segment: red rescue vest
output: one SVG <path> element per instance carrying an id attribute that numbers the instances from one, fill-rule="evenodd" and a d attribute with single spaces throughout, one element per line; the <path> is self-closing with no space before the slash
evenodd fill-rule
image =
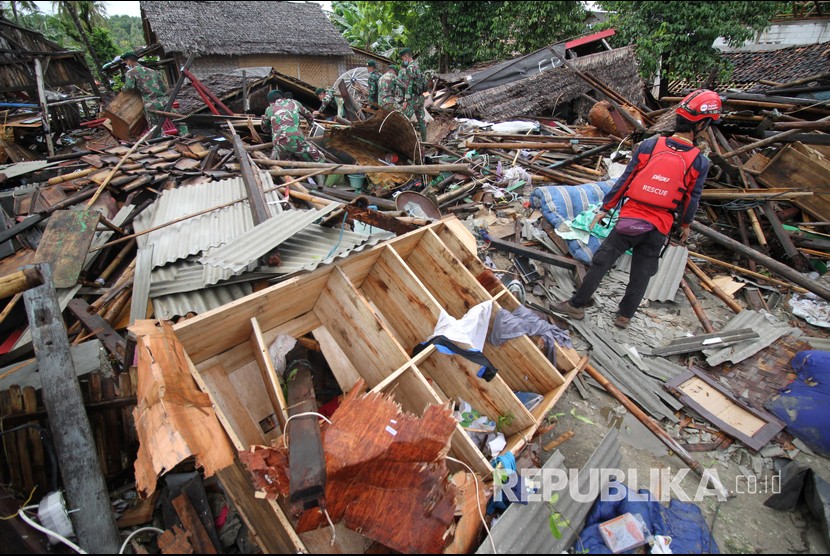
<path id="1" fill-rule="evenodd" d="M 647 205 L 673 211 L 677 209 L 683 200 L 687 189 L 687 178 L 694 162 L 700 151 L 695 147 L 687 151 L 676 150 L 668 146 L 665 137 L 661 137 L 657 141 L 654 149 L 642 168 L 633 177 L 624 195 L 628 198 Z"/>

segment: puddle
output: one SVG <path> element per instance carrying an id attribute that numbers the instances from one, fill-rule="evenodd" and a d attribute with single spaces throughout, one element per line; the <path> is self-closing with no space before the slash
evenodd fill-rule
<path id="1" fill-rule="evenodd" d="M 668 450 L 664 444 L 644 425 L 637 420 L 634 416 L 627 412 L 622 416 L 613 411 L 612 407 L 604 407 L 599 411 L 608 427 L 614 427 L 620 431 L 620 437 L 621 441 L 632 447 L 650 452 L 654 457 L 662 457 L 668 455 Z"/>

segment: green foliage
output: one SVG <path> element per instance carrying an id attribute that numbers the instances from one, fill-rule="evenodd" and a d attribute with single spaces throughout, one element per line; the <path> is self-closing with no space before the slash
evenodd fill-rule
<path id="1" fill-rule="evenodd" d="M 116 15 L 107 18 L 107 27 L 111 30 L 114 42 L 120 54 L 128 51 L 133 50 L 145 44 L 141 20 L 139 17 L 123 15 Z"/>
<path id="2" fill-rule="evenodd" d="M 9 1 L 0 2 L 0 10 L 5 18 L 20 24 L 22 23 L 21 18 L 26 15 L 33 13 L 40 12 L 37 6 L 33 1 L 27 0 L 18 1 L 13 0 Z"/>
<path id="3" fill-rule="evenodd" d="M 497 419 L 496 427 L 496 431 L 503 432 L 504 428 L 512 425 L 515 420 L 515 416 L 511 411 L 505 415 L 499 416 Z"/>
<path id="4" fill-rule="evenodd" d="M 110 60 L 119 54 L 118 49 L 113 40 L 113 36 L 109 29 L 102 27 L 95 27 L 89 36 L 90 44 L 97 55 L 99 60 Z"/>
<path id="5" fill-rule="evenodd" d="M 398 47 L 408 46 L 420 55 L 421 67 L 435 67 L 442 71 L 469 67 L 475 63 L 527 53 L 562 39 L 581 34 L 584 30 L 584 9 L 580 2 L 482 1 L 463 0 L 452 2 L 439 2 L 401 0 L 384 2 L 333 2 L 332 21 L 351 45 L 369 49 L 390 57 Z"/>
<path id="6" fill-rule="evenodd" d="M 374 52 L 387 57 L 394 55 L 395 51 L 406 44 L 406 29 L 402 22 L 396 20 L 389 2 L 354 1 L 333 1 L 332 6 L 331 21 L 341 33 L 351 46 Z"/>
<path id="7" fill-rule="evenodd" d="M 558 501 L 559 495 L 554 493 L 548 503 L 550 511 L 549 522 L 549 528 L 553 537 L 558 540 L 562 539 L 563 536 L 561 530 L 564 528 L 569 527 L 569 522 L 555 507 L 555 505 Z"/>
<path id="8" fill-rule="evenodd" d="M 618 45 L 636 44 L 637 53 L 641 66 L 641 73 L 646 77 L 656 75 L 662 59 L 662 74 L 671 79 L 681 78 L 694 79 L 705 76 L 716 69 L 724 78 L 731 70 L 712 44 L 720 36 L 731 46 L 738 46 L 769 26 L 769 20 L 786 6 L 787 2 L 761 1 L 750 2 L 738 1 L 709 1 L 687 2 L 682 1 L 650 2 L 604 0 L 597 3 L 605 10 L 613 12 L 603 27 L 615 27 L 617 34 L 612 40 Z"/>

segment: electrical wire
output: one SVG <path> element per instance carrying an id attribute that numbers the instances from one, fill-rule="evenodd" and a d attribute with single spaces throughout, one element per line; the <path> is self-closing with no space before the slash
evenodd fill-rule
<path id="1" fill-rule="evenodd" d="M 325 259 L 327 260 L 334 254 L 339 247 L 341 243 L 344 231 L 346 220 L 349 212 L 344 212 L 343 220 L 341 224 L 339 236 L 338 240 L 334 247 L 331 250 Z"/>
<path id="2" fill-rule="evenodd" d="M 22 505 L 22 507 L 26 507 L 26 505 L 30 502 L 37 487 L 36 484 L 32 489 L 27 499 Z M 16 513 L 9 516 L 0 516 L 0 520 L 9 520 L 14 518 L 18 516 L 21 510 L 19 509 Z"/>
<path id="3" fill-rule="evenodd" d="M 19 515 L 23 521 L 33 528 L 61 542 L 73 550 L 80 554 L 89 554 L 71 541 L 64 537 L 38 524 L 28 517 L 25 512 L 30 510 L 34 510 L 39 507 L 36 505 L 22 507 L 19 513 Z"/>
<path id="4" fill-rule="evenodd" d="M 446 457 L 447 460 L 460 464 L 469 470 L 473 477 L 476 490 L 477 509 L 483 525 L 488 534 L 492 549 L 494 554 L 498 554 L 492 533 L 485 520 L 481 507 L 481 502 L 478 484 L 478 478 L 470 467 L 465 463 L 457 459 L 447 456 Z"/>
<path id="5" fill-rule="evenodd" d="M 127 538 L 122 545 L 119 551 L 119 554 L 123 554 L 130 540 L 136 535 L 142 532 L 147 531 L 153 531 L 160 535 L 164 533 L 164 530 L 154 527 L 142 527 L 132 532 Z"/>
<path id="6" fill-rule="evenodd" d="M 292 419 L 298 417 L 314 415 L 319 417 L 326 421 L 328 424 L 332 424 L 330 420 L 322 414 L 315 412 L 303 412 L 290 416 L 286 422 L 283 428 L 283 435 L 284 447 L 288 449 L 287 440 L 287 433 L 288 425 Z"/>
<path id="7" fill-rule="evenodd" d="M 332 530 L 332 537 L 330 543 L 331 546 L 334 546 L 336 541 L 336 530 L 334 525 L 330 517 L 328 512 L 324 509 L 322 511 L 326 518 Z"/>

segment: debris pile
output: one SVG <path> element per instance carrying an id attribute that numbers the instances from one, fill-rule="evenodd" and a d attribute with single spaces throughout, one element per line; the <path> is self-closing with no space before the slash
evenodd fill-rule
<path id="1" fill-rule="evenodd" d="M 723 122 L 698 138 L 712 163 L 690 244 L 668 245 L 639 312 L 627 330 L 616 330 L 611 319 L 633 263 L 623 256 L 582 320 L 565 320 L 551 310 L 580 284 L 601 240 L 584 219 L 620 177 L 637 142 L 672 129 L 677 95 L 648 100 L 628 48 L 570 59 L 549 51 L 550 69 L 527 73 L 536 58 L 517 59 L 474 73 L 475 78 L 441 76 L 426 97 L 433 116 L 427 142 L 421 142 L 410 120 L 400 113 L 353 106 L 353 122 L 320 118 L 302 132 L 324 155 L 323 163 L 273 159 L 256 104 L 274 84 L 306 95 L 314 88 L 273 70 L 203 79 L 201 87 L 182 94 L 182 114 L 162 114 L 191 133 L 152 138 L 145 125 L 89 129 L 74 136 L 84 142 L 55 157 L 1 166 L 0 282 L 20 280 L 19 269 L 48 264 L 46 296 L 54 294 L 57 311 L 34 310 L 31 284 L 11 289 L 0 317 L 0 409 L 7 424 L 49 423 L 52 409 L 37 392 L 52 363 L 43 357 L 44 323 L 52 324 L 85 391 L 77 399 L 87 409 L 105 481 L 121 494 L 119 527 L 159 523 L 161 552 L 242 550 L 295 551 L 326 547 L 330 525 L 343 550 L 375 546 L 405 552 L 470 551 L 483 540 L 478 514 L 493 488 L 492 481 L 536 438 L 569 385 L 590 401 L 595 386 L 610 392 L 695 470 L 690 452 L 711 452 L 724 464 L 746 446 L 753 454 L 737 464 L 756 474 L 772 468 L 771 457 L 795 457 L 804 447 L 765 406 L 793 377 L 788 363 L 798 351 L 828 346 L 830 285 L 827 280 L 830 154 L 826 101 L 808 96 L 828 90 L 827 71 L 739 92 L 726 89 Z M 0 481 L 41 496 L 56 486 L 53 444 L 33 427 L 8 433 Z M 593 460 L 619 464 L 615 438 L 609 436 Z M 493 546 L 504 551 L 508 525 L 493 529 Z M 454 326 L 485 329 L 459 341 Z M 558 430 L 550 451 L 574 437 Z M 392 488 L 393 479 L 411 475 L 405 488 Z M 130 490 L 149 500 L 125 502 Z M 589 508 L 572 504 L 583 521 Z"/>

